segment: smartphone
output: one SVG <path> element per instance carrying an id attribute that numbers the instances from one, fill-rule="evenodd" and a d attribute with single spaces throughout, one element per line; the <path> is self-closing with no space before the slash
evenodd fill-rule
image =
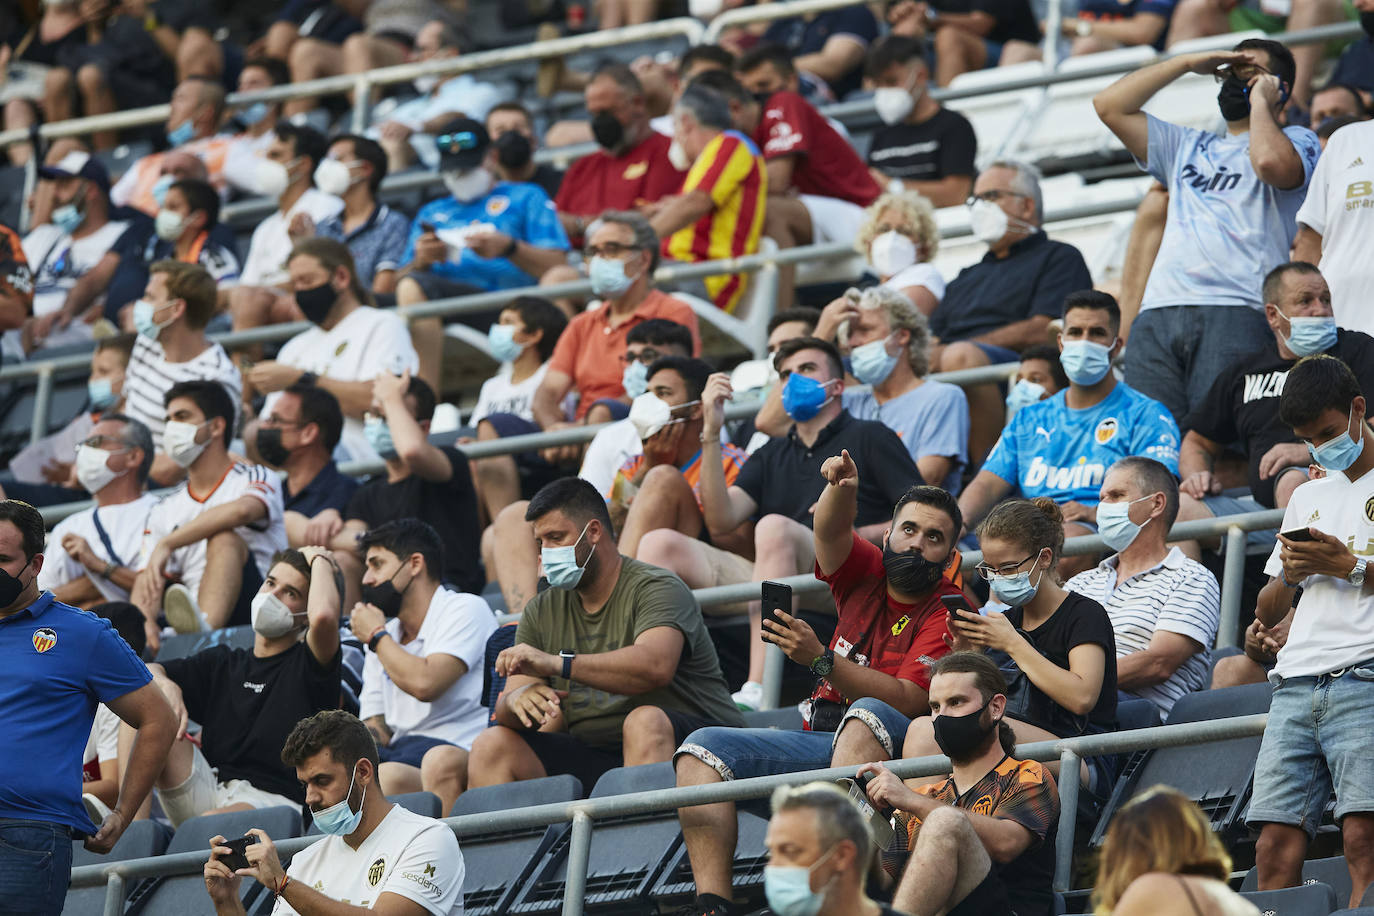
<path id="1" fill-rule="evenodd" d="M 1304 542 L 1309 542 L 1315 539 L 1308 527 L 1302 527 L 1280 532 L 1283 537 L 1293 541 Z"/>
<path id="2" fill-rule="evenodd" d="M 779 610 L 790 615 L 792 611 L 792 588 L 788 585 L 772 581 L 764 581 L 761 586 L 762 592 L 762 613 L 765 619 Z M 765 634 L 764 641 L 769 642 Z"/>
<path id="3" fill-rule="evenodd" d="M 957 619 L 961 613 L 965 613 L 971 616 L 978 616 L 977 610 L 971 607 L 965 597 L 961 595 L 941 595 L 940 600 L 952 616 Z"/>
<path id="4" fill-rule="evenodd" d="M 422 222 L 421 225 L 423 233 L 430 234 L 434 234 L 436 230 L 435 226 L 431 223 L 427 222 Z"/>
<path id="5" fill-rule="evenodd" d="M 259 842 L 256 836 L 250 835 L 231 840 L 226 840 L 220 845 L 230 848 L 232 852 L 219 858 L 232 872 L 240 869 L 249 868 L 250 864 L 245 855 L 246 848 Z"/>

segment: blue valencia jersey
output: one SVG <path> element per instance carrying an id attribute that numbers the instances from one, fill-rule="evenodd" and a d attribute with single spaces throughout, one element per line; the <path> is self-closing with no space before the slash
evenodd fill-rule
<path id="1" fill-rule="evenodd" d="M 433 226 L 437 235 L 454 249 L 462 250 L 458 259 L 434 263 L 428 270 L 436 275 L 494 290 L 534 285 L 538 281 L 504 258 L 482 258 L 464 244 L 468 235 L 484 232 L 500 232 L 532 246 L 567 251 L 570 246 L 552 202 L 540 186 L 522 182 L 500 182 L 485 197 L 467 204 L 449 196 L 432 201 L 421 208 L 412 223 L 401 263 L 408 264 L 413 260 L 415 243 L 427 224 Z"/>
<path id="2" fill-rule="evenodd" d="M 1070 500 L 1095 506 L 1106 471 L 1120 458 L 1134 455 L 1156 459 L 1177 474 L 1180 436 L 1176 423 L 1162 404 L 1119 382 L 1107 398 L 1095 406 L 1079 410 L 1066 406 L 1067 389 L 1017 412 L 982 467 L 1011 484 L 1027 499 L 1046 495 L 1061 504 Z"/>

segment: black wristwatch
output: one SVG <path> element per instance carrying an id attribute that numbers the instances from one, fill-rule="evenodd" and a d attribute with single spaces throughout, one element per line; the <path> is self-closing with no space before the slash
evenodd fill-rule
<path id="1" fill-rule="evenodd" d="M 571 680 L 572 666 L 573 659 L 576 657 L 576 652 L 571 649 L 564 649 L 560 651 L 559 655 L 562 660 L 562 670 L 561 675 L 563 679 Z"/>
<path id="2" fill-rule="evenodd" d="M 833 649 L 826 649 L 821 655 L 816 657 L 811 663 L 809 667 L 811 672 L 818 677 L 824 678 L 829 676 L 832 672 L 834 667 L 834 653 Z"/>
<path id="3" fill-rule="evenodd" d="M 518 250 L 519 242 L 519 238 L 511 237 L 510 243 L 501 254 L 499 257 L 504 259 L 508 259 L 515 255 Z"/>
<path id="4" fill-rule="evenodd" d="M 309 386 L 317 384 L 318 379 L 318 374 L 311 372 L 303 372 L 298 379 L 296 384 Z"/>
<path id="5" fill-rule="evenodd" d="M 374 634 L 370 639 L 368 643 L 368 648 L 375 654 L 380 641 L 384 637 L 390 634 L 383 628 Z"/>

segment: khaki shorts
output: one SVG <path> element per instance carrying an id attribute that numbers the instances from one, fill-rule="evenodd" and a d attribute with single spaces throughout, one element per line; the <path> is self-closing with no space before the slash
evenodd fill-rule
<path id="1" fill-rule="evenodd" d="M 708 561 L 712 576 L 708 585 L 712 587 L 745 583 L 753 581 L 754 573 L 754 563 L 734 553 L 700 541 L 698 546 L 703 550 Z M 747 614 L 750 601 L 702 606 L 703 614 L 717 617 L 734 616 Z"/>
<path id="2" fill-rule="evenodd" d="M 287 806 L 299 809 L 300 804 L 286 797 L 258 789 L 246 780 L 236 779 L 221 783 L 198 747 L 193 746 L 192 772 L 183 783 L 171 789 L 158 790 L 158 796 L 164 810 L 174 827 L 179 827 L 182 822 L 210 811 L 241 803 L 256 808 Z"/>

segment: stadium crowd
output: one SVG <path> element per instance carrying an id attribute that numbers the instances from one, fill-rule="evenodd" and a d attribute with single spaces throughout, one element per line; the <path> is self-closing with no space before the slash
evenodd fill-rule
<path id="1" fill-rule="evenodd" d="M 288 806 L 326 836 L 284 865 L 271 835 L 202 837 L 205 889 L 218 913 L 242 913 L 248 878 L 275 896 L 275 913 L 462 913 L 465 868 L 453 831 L 388 799 L 428 791 L 446 816 L 469 790 L 569 774 L 588 792 L 614 767 L 671 763 L 678 786 L 859 766 L 850 794 L 821 783 L 780 790 L 772 802 L 764 892 L 773 914 L 1050 914 L 1061 784 L 1103 804 L 1121 775 L 1117 756 L 1088 756 L 1076 773 L 1016 756 L 1020 744 L 1118 731 L 1128 707 L 1159 716 L 1196 691 L 1267 681 L 1275 686 L 1247 815 L 1261 890 L 1295 886 L 1332 796 L 1356 906 L 1374 879 L 1374 779 L 1363 739 L 1374 661 L 1374 496 L 1366 392 L 1374 388 L 1374 325 L 1357 303 L 1372 283 L 1361 228 L 1374 195 L 1373 66 L 1356 43 L 1326 83 L 1321 46 L 1260 39 L 1163 58 L 1124 75 L 1093 98 L 1097 116 L 1155 183 L 1139 205 L 1118 296 L 1100 287 L 1078 247 L 1049 235 L 1039 169 L 1015 158 L 979 158 L 973 125 L 928 93 L 971 71 L 1038 59 L 1045 36 L 1028 0 L 951 4 L 892 0 L 725 29 L 718 44 L 578 73 L 556 60 L 538 64 L 541 87 L 582 92 L 586 119 L 549 125 L 482 71 L 428 75 L 372 104 L 362 130 L 341 130 L 352 94 L 228 104 L 226 95 L 470 51 L 466 4 L 444 0 L 309 0 L 237 6 L 145 0 L 43 0 L 0 12 L 0 89 L 6 128 L 169 103 L 152 138 L 108 130 L 5 150 L 36 176 L 23 235 L 0 225 L 0 349 L 7 367 L 76 351 L 92 355 L 82 410 L 11 456 L 0 480 L 0 719 L 0 912 L 61 913 L 75 838 L 106 854 L 131 825 Z M 1144 913 L 1179 889 L 1214 913 L 1253 912 L 1226 887 L 1231 860 L 1185 797 L 1158 789 L 1117 810 L 1092 898 L 1098 913 Z M 1250 24 L 1277 30 L 1340 21 L 1341 4 L 1304 0 L 1285 5 L 1084 1 L 1062 26 L 1071 54 L 1172 44 Z M 1172 538 L 1174 522 L 1279 508 L 1283 525 L 1247 536 L 1266 578 L 1235 633 L 1223 633 L 1217 542 Z M 747 272 L 657 283 L 657 269 L 829 242 L 852 245 L 865 270 L 836 289 L 807 288 L 794 263 L 778 266 L 776 300 L 764 302 Z M 679 810 L 696 916 L 744 913 L 733 879 L 739 819 L 733 802 Z M 1145 107 L 1188 74 L 1217 77 L 1218 133 L 1180 125 Z M 979 257 L 952 277 L 936 268 L 940 208 L 965 208 Z M 743 361 L 712 332 L 714 312 L 767 319 L 767 357 Z M 871 93 L 880 124 L 863 153 L 819 105 Z M 798 727 L 761 727 L 771 647 L 785 658 Z M 667 3 L 601 0 L 594 24 L 613 29 L 672 14 Z M 438 173 L 424 200 L 382 199 L 386 176 Z M 219 333 L 304 322 L 284 343 L 219 343 Z M 570 139 L 597 145 L 560 174 L 532 153 Z M 889 763 L 942 754 L 948 774 L 903 782 Z M 438 316 L 426 302 L 508 291 L 498 306 Z M 751 599 L 701 605 L 693 590 L 763 582 Z M 220 215 L 238 199 L 265 204 L 246 237 Z M 465 449 L 534 433 L 562 434 L 526 451 Z M 502 14 L 547 29 L 546 3 L 522 2 Z M 591 297 L 530 294 L 586 277 Z M 933 373 L 1004 366 L 960 387 Z M 775 581 L 808 573 L 827 588 L 798 594 Z M 48 530 L 39 509 L 90 500 Z M 153 143 L 133 162 L 110 155 L 130 138 Z M 1066 551 L 1066 538 L 1100 535 L 1098 552 Z M 569 5 L 565 29 L 586 30 L 586 7 Z M 705 20 L 738 3 L 691 2 Z"/>

